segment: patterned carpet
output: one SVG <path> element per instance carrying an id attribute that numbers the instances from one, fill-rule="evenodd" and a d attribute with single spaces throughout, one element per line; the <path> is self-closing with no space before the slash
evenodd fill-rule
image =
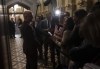
<path id="1" fill-rule="evenodd" d="M 23 52 L 22 45 L 23 40 L 24 39 L 20 38 L 20 35 L 16 35 L 16 38 L 14 39 L 10 39 L 11 52 L 12 62 L 13 69 L 25 69 L 26 61 L 25 56 Z M 51 67 L 47 67 L 43 65 L 43 64 L 38 62 L 38 69 L 52 69 L 52 65 Z"/>

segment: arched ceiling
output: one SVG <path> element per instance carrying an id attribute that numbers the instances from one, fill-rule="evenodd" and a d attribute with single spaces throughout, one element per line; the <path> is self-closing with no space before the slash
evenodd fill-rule
<path id="1" fill-rule="evenodd" d="M 10 8 L 16 4 L 17 4 L 29 10 L 30 10 L 30 7 L 27 5 L 23 3 L 19 2 L 15 2 L 13 3 L 8 5 L 7 7 Z"/>
<path id="2" fill-rule="evenodd" d="M 13 6 L 14 4 L 18 4 L 24 7 L 28 8 L 33 6 L 34 2 L 36 2 L 36 0 L 6 0 L 6 5 L 9 7 Z"/>

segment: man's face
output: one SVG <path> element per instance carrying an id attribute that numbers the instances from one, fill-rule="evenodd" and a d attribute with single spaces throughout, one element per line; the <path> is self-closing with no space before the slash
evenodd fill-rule
<path id="1" fill-rule="evenodd" d="M 32 21 L 33 17 L 31 13 L 29 13 L 28 15 L 27 13 L 28 21 Z"/>
<path id="2" fill-rule="evenodd" d="M 25 20 L 28 21 L 32 21 L 33 17 L 31 12 L 25 12 L 24 15 Z"/>

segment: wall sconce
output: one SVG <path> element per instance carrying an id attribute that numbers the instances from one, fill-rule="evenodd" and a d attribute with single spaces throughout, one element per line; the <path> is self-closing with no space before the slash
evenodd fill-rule
<path id="1" fill-rule="evenodd" d="M 87 1 L 83 0 L 80 0 L 78 3 L 79 6 L 84 7 L 87 5 Z"/>
<path id="2" fill-rule="evenodd" d="M 69 9 L 72 9 L 72 5 L 70 4 L 69 3 L 66 7 Z"/>

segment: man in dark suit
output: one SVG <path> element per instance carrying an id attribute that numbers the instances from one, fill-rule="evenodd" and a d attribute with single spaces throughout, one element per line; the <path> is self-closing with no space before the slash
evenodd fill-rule
<path id="1" fill-rule="evenodd" d="M 44 46 L 44 53 L 45 65 L 47 65 L 48 61 L 48 55 L 47 57 L 48 51 L 48 33 L 50 26 L 50 24 L 47 18 L 48 17 L 43 17 L 43 21 L 42 19 L 40 23 L 39 29 L 42 33 L 42 37 Z"/>
<path id="2" fill-rule="evenodd" d="M 39 41 L 38 43 L 35 33 L 36 35 L 35 31 L 34 24 L 32 24 L 32 21 L 33 17 L 31 12 L 29 11 L 25 11 L 23 15 L 24 17 L 24 22 L 23 22 L 21 30 L 23 38 L 23 50 L 26 56 L 26 69 L 37 69 L 37 46 L 39 45 Z"/>
<path id="3" fill-rule="evenodd" d="M 15 23 L 12 17 L 10 21 L 9 19 L 9 26 L 10 38 L 16 38 L 15 35 Z"/>

